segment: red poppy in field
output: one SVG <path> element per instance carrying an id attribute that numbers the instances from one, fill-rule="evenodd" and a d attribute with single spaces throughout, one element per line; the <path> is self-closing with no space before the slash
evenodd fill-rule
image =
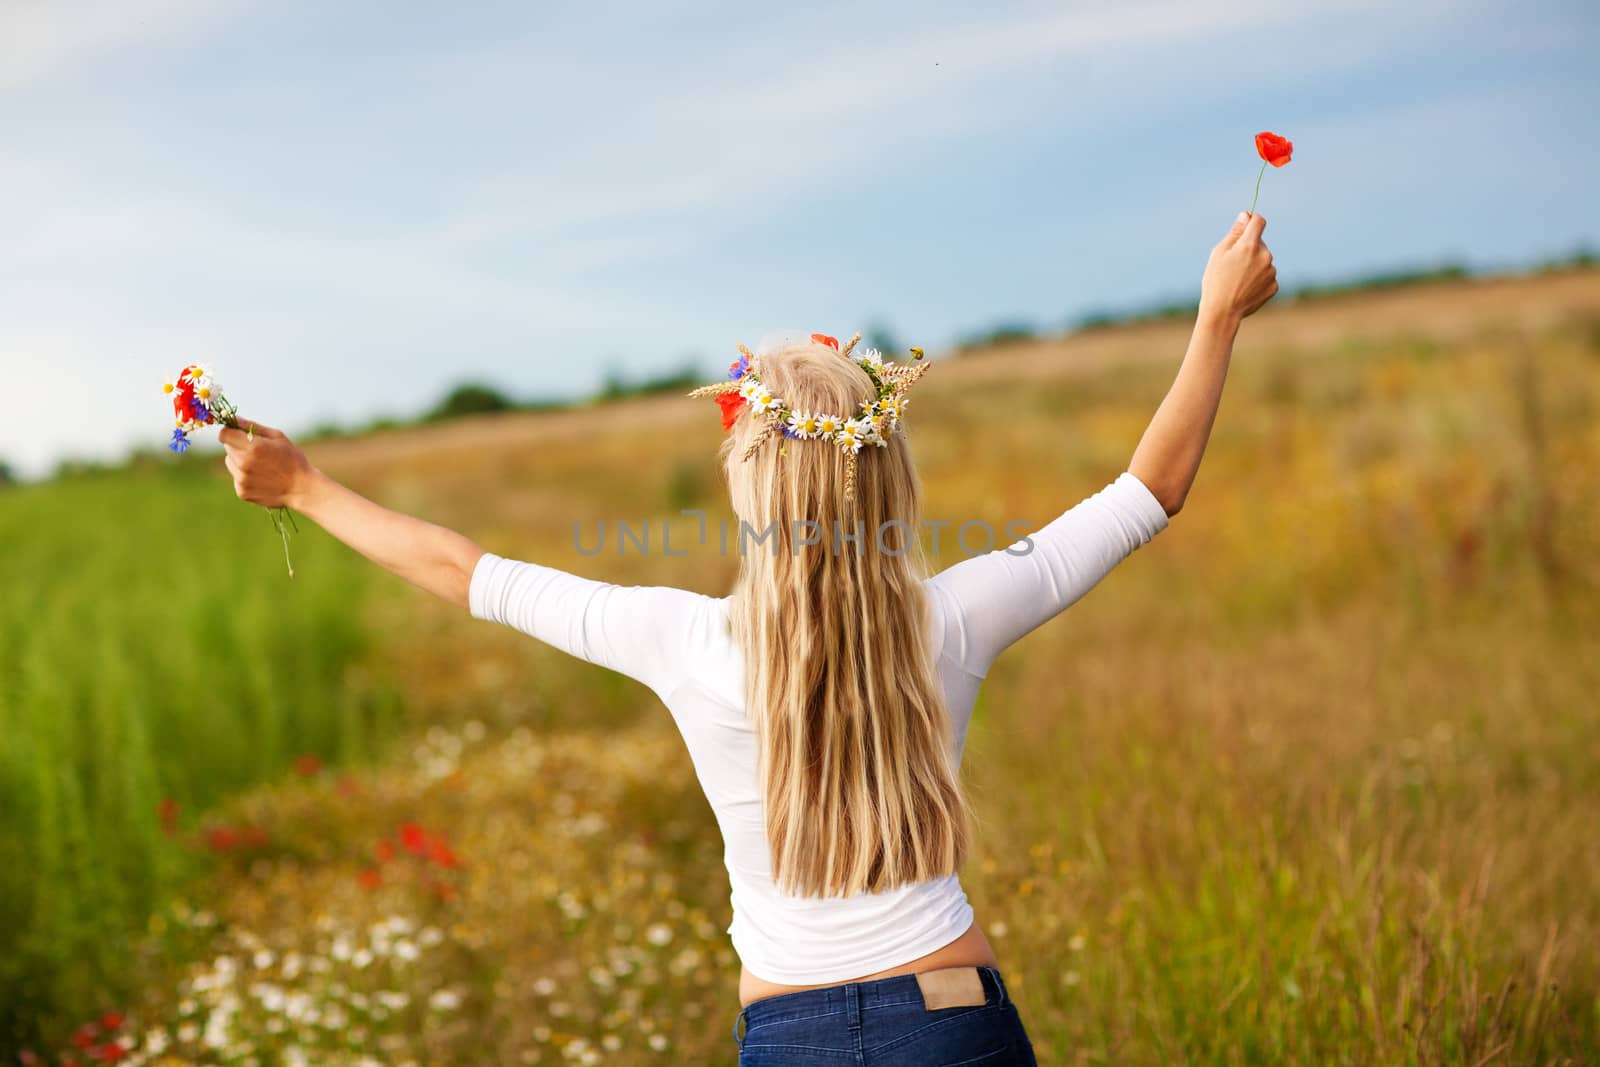
<path id="1" fill-rule="evenodd" d="M 90 1022 L 81 1025 L 73 1035 L 70 1040 L 73 1045 L 86 1051 L 92 1049 L 96 1042 L 99 1031 L 94 1023 Z"/>
<path id="2" fill-rule="evenodd" d="M 725 393 L 717 395 L 716 400 L 721 408 L 723 429 L 728 432 L 731 428 L 746 404 L 745 398 L 736 393 Z"/>
<path id="3" fill-rule="evenodd" d="M 377 861 L 381 863 L 391 861 L 394 856 L 394 845 L 389 839 L 382 839 L 376 845 L 374 851 Z"/>
<path id="4" fill-rule="evenodd" d="M 322 760 L 314 754 L 306 753 L 295 757 L 293 765 L 295 773 L 308 778 L 316 775 L 323 765 Z"/>
<path id="5" fill-rule="evenodd" d="M 355 777 L 346 774 L 340 776 L 336 783 L 336 788 L 340 794 L 349 797 L 355 797 L 360 795 L 360 785 Z"/>
<path id="6" fill-rule="evenodd" d="M 813 343 L 823 344 L 833 348 L 839 351 L 839 342 L 835 337 L 819 333 L 814 333 L 809 337 Z"/>
<path id="7" fill-rule="evenodd" d="M 113 1012 L 109 1012 L 102 1015 L 99 1021 L 101 1026 L 108 1031 L 114 1031 L 120 1029 L 125 1021 L 125 1017 L 121 1013 Z"/>
<path id="8" fill-rule="evenodd" d="M 402 845 L 410 852 L 416 855 L 425 855 L 428 849 L 428 835 L 422 827 L 414 823 L 405 823 L 400 830 L 400 837 Z"/>
<path id="9" fill-rule="evenodd" d="M 211 828 L 207 833 L 206 838 L 209 847 L 216 851 L 225 851 L 235 847 L 240 843 L 240 836 L 237 830 L 224 826 Z"/>
<path id="10" fill-rule="evenodd" d="M 179 804 L 172 797 L 164 797 L 158 804 L 158 817 L 164 834 L 171 837 L 176 831 L 176 827 L 179 811 Z"/>
<path id="11" fill-rule="evenodd" d="M 1255 142 L 1258 153 L 1263 160 L 1275 167 L 1281 167 L 1290 161 L 1293 148 L 1293 142 L 1269 131 L 1263 131 L 1256 135 Z"/>
<path id="12" fill-rule="evenodd" d="M 447 868 L 454 868 L 460 865 L 459 860 L 442 837 L 433 837 L 428 844 L 428 854 L 430 859 L 440 866 Z"/>
<path id="13" fill-rule="evenodd" d="M 370 867 L 361 871 L 358 877 L 362 887 L 368 890 L 376 890 L 382 883 L 382 874 L 376 867 Z"/>
<path id="14" fill-rule="evenodd" d="M 128 1052 L 119 1042 L 113 1041 L 101 1045 L 90 1053 L 92 1058 L 102 1063 L 117 1063 L 127 1057 Z"/>

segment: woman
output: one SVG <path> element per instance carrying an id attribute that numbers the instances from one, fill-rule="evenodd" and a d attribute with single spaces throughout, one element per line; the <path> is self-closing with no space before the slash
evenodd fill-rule
<path id="1" fill-rule="evenodd" d="M 675 718 L 724 836 L 734 912 L 729 931 L 743 966 L 734 1029 L 742 1064 L 1033 1064 L 1032 1046 L 956 874 L 969 848 L 968 810 L 956 774 L 973 703 L 988 667 L 1005 647 L 1060 612 L 1168 523 L 1184 503 L 1210 433 L 1238 326 L 1278 291 L 1260 216 L 1241 215 L 1208 259 L 1196 326 L 1178 375 L 1122 474 L 1103 489 L 1013 546 L 971 558 L 925 579 L 917 539 L 919 492 L 900 413 L 923 366 L 888 363 L 821 335 L 743 357 L 716 388 L 728 432 L 721 456 L 741 534 L 741 570 L 732 596 L 717 599 L 667 587 L 622 587 L 495 556 L 460 534 L 382 508 L 322 475 L 283 434 L 265 426 L 221 433 L 237 494 L 253 504 L 296 508 L 376 563 L 483 618 L 508 624 L 591 662 L 628 674 L 655 690 Z"/>

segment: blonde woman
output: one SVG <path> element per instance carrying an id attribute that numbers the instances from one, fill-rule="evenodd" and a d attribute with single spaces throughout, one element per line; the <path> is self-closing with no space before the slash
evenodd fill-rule
<path id="1" fill-rule="evenodd" d="M 293 507 L 383 567 L 483 618 L 513 626 L 574 655 L 636 678 L 660 696 L 680 729 L 725 840 L 733 919 L 728 931 L 743 965 L 734 1030 L 741 1065 L 821 1064 L 902 1065 L 1035 1063 L 1031 1043 L 957 875 L 971 845 L 969 813 L 957 776 L 969 718 L 984 674 L 1005 647 L 1062 611 L 1168 523 L 1185 501 L 1210 433 L 1238 325 L 1276 292 L 1275 269 L 1261 238 L 1265 220 L 1242 214 L 1208 260 L 1196 326 L 1181 367 L 1124 473 L 1026 538 L 926 577 L 918 545 L 919 489 L 901 416 L 922 363 L 895 363 L 820 334 L 746 354 L 715 387 L 727 431 L 721 462 L 747 543 L 733 594 L 719 599 L 669 587 L 623 587 L 488 553 L 464 536 L 371 503 L 317 471 L 281 432 L 257 424 L 253 435 L 227 429 L 221 434 L 238 496 L 255 504 Z"/>

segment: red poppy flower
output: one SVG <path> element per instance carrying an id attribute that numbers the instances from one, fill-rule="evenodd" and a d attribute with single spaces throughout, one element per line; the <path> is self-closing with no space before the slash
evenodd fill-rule
<path id="1" fill-rule="evenodd" d="M 380 862 L 387 862 L 393 859 L 394 853 L 394 847 L 392 842 L 387 839 L 383 839 L 378 842 L 375 848 L 375 853 L 376 859 Z"/>
<path id="2" fill-rule="evenodd" d="M 400 835 L 401 843 L 410 852 L 416 855 L 424 855 L 428 848 L 428 836 L 425 830 L 415 823 L 407 823 L 401 826 Z"/>
<path id="3" fill-rule="evenodd" d="M 736 393 L 725 393 L 717 395 L 716 399 L 722 411 L 722 426 L 725 431 L 731 430 L 734 423 L 743 409 L 746 402 L 743 396 Z"/>
<path id="4" fill-rule="evenodd" d="M 378 888 L 382 882 L 381 872 L 376 868 L 366 868 L 360 872 L 358 877 L 362 887 L 370 891 Z"/>
<path id="5" fill-rule="evenodd" d="M 306 753 L 296 757 L 293 764 L 295 772 L 303 777 L 312 777 L 322 768 L 322 760 L 314 754 Z"/>
<path id="6" fill-rule="evenodd" d="M 439 865 L 446 868 L 454 868 L 459 866 L 459 860 L 445 841 L 441 838 L 435 837 L 429 841 L 428 846 L 429 858 Z"/>
<path id="7" fill-rule="evenodd" d="M 108 1031 L 114 1031 L 120 1029 L 125 1021 L 124 1017 L 121 1013 L 113 1012 L 109 1012 L 102 1015 L 100 1019 L 100 1025 Z"/>
<path id="8" fill-rule="evenodd" d="M 104 1063 L 117 1063 L 124 1059 L 128 1054 L 127 1050 L 118 1042 L 108 1042 L 100 1046 L 91 1053 L 92 1058 Z"/>
<path id="9" fill-rule="evenodd" d="M 1293 142 L 1272 132 L 1264 131 L 1256 135 L 1255 142 L 1260 157 L 1276 168 L 1284 165 L 1290 161 L 1293 147 Z"/>
<path id="10" fill-rule="evenodd" d="M 826 345 L 839 351 L 839 341 L 834 337 L 819 333 L 813 333 L 810 337 L 812 342 Z"/>
<path id="11" fill-rule="evenodd" d="M 234 847 L 240 843 L 240 835 L 233 827 L 214 827 L 207 832 L 207 840 L 209 847 L 216 851 L 225 851 Z"/>
<path id="12" fill-rule="evenodd" d="M 79 1048 L 87 1051 L 94 1046 L 98 1035 L 98 1029 L 94 1023 L 90 1022 L 82 1024 L 70 1039 L 72 1044 Z"/>
<path id="13" fill-rule="evenodd" d="M 176 827 L 179 811 L 178 803 L 172 797 L 165 797 L 158 803 L 158 817 L 164 834 L 171 837 L 176 831 Z"/>

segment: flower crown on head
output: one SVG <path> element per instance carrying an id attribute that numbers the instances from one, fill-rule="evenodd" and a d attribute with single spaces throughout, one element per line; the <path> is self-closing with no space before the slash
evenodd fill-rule
<path id="1" fill-rule="evenodd" d="M 842 449 L 846 457 L 844 500 L 853 500 L 856 456 L 864 445 L 887 446 L 889 436 L 897 430 L 909 399 L 905 394 L 928 368 L 927 364 L 906 365 L 884 360 L 876 348 L 857 349 L 859 331 L 841 348 L 835 337 L 818 333 L 809 336 L 812 342 L 830 347 L 863 369 L 875 385 L 875 399 L 863 401 L 855 417 L 791 409 L 761 381 L 758 357 L 739 344 L 740 359 L 730 365 L 727 381 L 694 389 L 688 395 L 692 397 L 714 396 L 721 407 L 724 431 L 730 431 L 742 411 L 747 409 L 765 420 L 765 427 L 748 445 L 740 458 L 747 461 L 769 436 L 778 435 L 798 439 L 822 439 Z M 913 348 L 914 359 L 922 360 L 923 351 Z"/>

